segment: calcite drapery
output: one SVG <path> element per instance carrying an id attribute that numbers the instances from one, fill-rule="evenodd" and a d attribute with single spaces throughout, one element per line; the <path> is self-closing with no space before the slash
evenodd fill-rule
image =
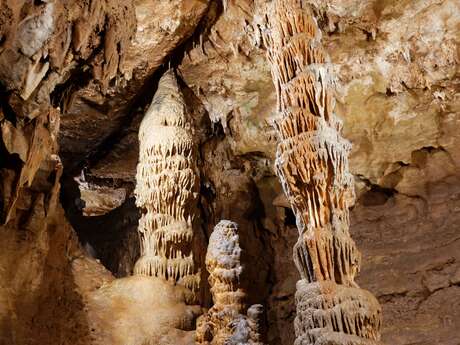
<path id="1" fill-rule="evenodd" d="M 261 345 L 259 326 L 259 318 L 262 311 L 262 305 L 253 305 L 246 311 L 244 300 L 246 295 L 239 283 L 240 276 L 243 270 L 240 260 L 241 249 L 239 245 L 238 227 L 236 223 L 226 220 L 222 220 L 216 226 L 210 237 L 206 259 L 206 267 L 210 274 L 209 279 L 214 305 L 207 313 L 199 318 L 197 323 L 196 344 L 219 345 L 231 345 L 235 344 Z"/>
<path id="2" fill-rule="evenodd" d="M 137 169 L 135 194 L 137 206 L 144 211 L 140 219 L 138 228 L 141 242 L 141 256 L 133 269 L 136 274 L 150 275 L 181 284 L 193 291 L 197 291 L 199 284 L 199 274 L 194 264 L 192 245 L 195 219 L 197 212 L 197 200 L 199 185 L 199 176 L 197 170 L 197 144 L 194 133 L 193 122 L 187 111 L 187 107 L 173 71 L 169 69 L 161 79 L 156 93 L 140 127 L 139 133 L 140 149 Z"/>
<path id="3" fill-rule="evenodd" d="M 349 209 L 354 199 L 353 178 L 348 168 L 348 156 L 352 145 L 340 135 L 342 124 L 334 113 L 335 101 L 332 92 L 334 80 L 329 57 L 321 45 L 321 33 L 310 8 L 302 0 L 275 0 L 273 12 L 269 18 L 269 29 L 264 36 L 278 99 L 278 109 L 280 116 L 273 122 L 279 138 L 275 168 L 296 217 L 299 237 L 294 249 L 294 260 L 302 279 L 298 282 L 296 295 L 297 313 L 295 322 L 296 344 L 377 344 L 380 336 L 381 310 L 377 300 L 368 292 L 358 287 L 354 280 L 360 266 L 360 254 L 349 234 Z"/>

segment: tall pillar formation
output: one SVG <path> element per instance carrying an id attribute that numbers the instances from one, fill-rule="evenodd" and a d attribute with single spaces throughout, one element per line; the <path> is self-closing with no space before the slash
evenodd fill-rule
<path id="1" fill-rule="evenodd" d="M 199 175 L 197 165 L 198 146 L 192 120 L 190 116 L 182 93 L 178 85 L 175 73 L 169 69 L 160 80 L 157 91 L 139 129 L 140 148 L 135 190 L 136 204 L 142 211 L 138 228 L 141 246 L 141 256 L 135 265 L 134 272 L 136 274 L 158 277 L 176 284 L 180 284 L 195 293 L 199 287 L 199 272 L 194 261 L 192 246 L 198 212 Z"/>
<path id="2" fill-rule="evenodd" d="M 359 345 L 380 344 L 381 309 L 378 302 L 372 294 L 358 287 L 354 279 L 359 270 L 361 257 L 349 233 L 349 207 L 354 203 L 354 182 L 348 166 L 348 160 L 351 144 L 341 136 L 342 124 L 334 112 L 335 102 L 333 91 L 335 82 L 329 57 L 321 44 L 321 33 L 310 7 L 302 0 L 275 0 L 268 19 L 269 27 L 264 37 L 268 52 L 268 57 L 277 94 L 279 117 L 273 122 L 279 139 L 275 165 L 275 169 L 295 215 L 299 236 L 293 252 L 294 261 L 301 277 L 297 284 L 296 298 L 297 312 L 295 320 L 296 344 Z"/>

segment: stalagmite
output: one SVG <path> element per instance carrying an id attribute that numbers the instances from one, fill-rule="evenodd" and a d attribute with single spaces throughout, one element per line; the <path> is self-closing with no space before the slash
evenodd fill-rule
<path id="1" fill-rule="evenodd" d="M 239 245 L 238 227 L 236 223 L 223 219 L 215 228 L 210 237 L 206 260 L 206 267 L 210 274 L 209 279 L 214 305 L 207 313 L 199 318 L 197 324 L 196 343 L 210 345 L 261 345 L 259 326 L 259 317 L 262 312 L 262 305 L 253 305 L 247 310 L 244 301 L 246 294 L 240 286 L 239 280 L 243 270 L 240 260 L 241 249 Z"/>
<path id="2" fill-rule="evenodd" d="M 184 286 L 193 291 L 197 291 L 199 284 L 199 274 L 194 264 L 192 246 L 197 208 L 197 200 L 199 185 L 199 176 L 197 170 L 197 144 L 193 125 L 173 70 L 168 70 L 159 82 L 158 90 L 140 126 L 139 135 L 140 149 L 137 169 L 135 194 L 137 206 L 143 210 L 138 229 L 141 243 L 141 256 L 134 267 L 134 273 L 158 277 Z"/>
<path id="3" fill-rule="evenodd" d="M 279 138 L 275 168 L 291 206 L 296 216 L 299 237 L 294 249 L 294 260 L 301 276 L 296 293 L 297 315 L 295 320 L 296 344 L 335 344 L 339 345 L 379 344 L 381 319 L 381 309 L 376 299 L 368 292 L 358 287 L 354 280 L 360 265 L 360 254 L 349 234 L 349 208 L 354 200 L 353 179 L 348 167 L 348 157 L 352 145 L 340 135 L 342 124 L 334 113 L 334 99 L 332 91 L 334 84 L 329 57 L 321 45 L 321 33 L 309 7 L 302 0 L 275 0 L 273 12 L 269 16 L 269 29 L 264 35 L 273 79 L 277 94 L 279 117 L 273 122 Z"/>

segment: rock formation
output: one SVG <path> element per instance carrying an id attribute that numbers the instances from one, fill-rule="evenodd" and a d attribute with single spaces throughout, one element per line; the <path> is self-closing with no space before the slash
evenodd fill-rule
<path id="1" fill-rule="evenodd" d="M 0 0 L 0 194 L 0 258 L 0 344 L 35 345 L 100 345 L 194 344 L 196 317 L 203 313 L 200 306 L 183 303 L 190 290 L 157 277 L 131 274 L 139 253 L 138 223 L 140 215 L 133 195 L 139 148 L 139 126 L 162 74 L 159 70 L 170 59 L 180 73 L 180 85 L 193 120 L 210 117 L 213 126 L 200 145 L 200 210 L 204 225 L 198 235 L 209 234 L 220 219 L 231 219 L 240 225 L 241 262 L 247 263 L 240 281 L 248 305 L 263 303 L 268 345 L 294 344 L 295 290 L 299 274 L 292 260 L 292 250 L 298 237 L 295 217 L 274 170 L 277 135 L 269 120 L 276 111 L 276 95 L 262 38 L 266 25 L 266 8 L 276 0 L 236 0 L 228 1 L 190 0 L 41 0 Z M 383 308 L 382 340 L 391 345 L 460 344 L 460 231 L 460 96 L 458 87 L 460 7 L 459 0 L 389 1 L 363 0 L 302 0 L 312 5 L 322 32 L 322 45 L 332 58 L 337 77 L 337 111 L 343 120 L 343 135 L 354 144 L 348 160 L 355 182 L 356 204 L 350 211 L 350 233 L 364 257 L 357 283 L 375 294 Z M 204 264 L 207 246 L 194 246 L 194 260 Z M 199 295 L 204 305 L 212 306 L 211 294 L 203 288 Z M 194 120 L 197 132 L 205 128 Z"/>
<path id="2" fill-rule="evenodd" d="M 348 167 L 348 156 L 352 146 L 341 135 L 342 123 L 334 113 L 335 100 L 332 92 L 334 81 L 330 59 L 321 45 L 321 33 L 310 8 L 298 0 L 279 0 L 274 3 L 274 14 L 269 19 L 270 30 L 265 36 L 272 75 L 278 99 L 278 109 L 280 116 L 273 122 L 279 138 L 275 164 L 275 170 L 281 181 L 284 190 L 295 214 L 299 237 L 294 247 L 294 261 L 301 276 L 296 293 L 297 314 L 295 322 L 296 344 L 376 344 L 380 339 L 381 310 L 377 300 L 368 292 L 358 287 L 354 280 L 360 265 L 360 255 L 349 233 L 349 208 L 354 201 L 353 178 Z"/>
<path id="3" fill-rule="evenodd" d="M 113 132 L 121 127 L 126 129 L 126 118 L 131 118 L 138 108 L 132 104 L 137 102 L 139 95 L 150 89 L 145 87 L 156 70 L 168 60 L 173 51 L 192 35 L 201 19 L 206 12 L 209 4 L 209 0 L 135 0 L 134 5 L 134 11 L 136 23 L 135 32 L 130 43 L 124 51 L 122 69 L 116 80 L 109 83 L 108 91 L 104 94 L 93 80 L 71 92 L 60 92 L 62 110 L 67 115 L 62 118 L 60 135 L 61 149 L 61 157 L 65 165 L 71 168 L 77 166 L 80 160 L 86 157 L 93 147 L 98 146 L 106 142 Z M 74 141 L 75 136 L 81 131 L 86 131 L 90 128 L 92 135 L 85 140 Z M 137 161 L 137 149 L 135 154 L 121 160 L 114 160 L 122 166 L 127 166 L 126 159 L 132 158 L 132 165 L 135 169 Z M 119 17 L 127 24 L 129 19 L 125 15 Z M 82 113 L 88 114 L 91 118 L 81 117 Z M 83 79 L 80 73 L 75 79 Z M 126 6 L 129 1 L 121 1 Z M 127 169 L 120 168 L 122 173 Z"/>
<path id="4" fill-rule="evenodd" d="M 197 324 L 196 340 L 197 344 L 218 345 L 261 345 L 259 325 L 259 318 L 262 311 L 262 305 L 254 305 L 247 309 L 244 302 L 246 295 L 240 285 L 240 279 L 243 269 L 240 259 L 241 250 L 239 243 L 238 227 L 236 223 L 222 219 L 216 226 L 210 237 L 206 259 L 206 267 L 210 274 L 208 278 L 214 303 L 213 307 L 204 315 L 198 319 Z"/>
<path id="5" fill-rule="evenodd" d="M 137 169 L 135 194 L 137 206 L 144 210 L 139 222 L 139 231 L 141 246 L 141 255 L 134 268 L 135 273 L 163 278 L 168 281 L 177 282 L 193 291 L 199 288 L 199 275 L 194 263 L 192 244 L 194 233 L 194 225 L 197 214 L 197 199 L 199 187 L 199 176 L 197 170 L 197 143 L 193 125 L 173 71 L 169 70 L 164 74 L 159 83 L 158 89 L 140 127 L 139 134 L 140 149 Z"/>

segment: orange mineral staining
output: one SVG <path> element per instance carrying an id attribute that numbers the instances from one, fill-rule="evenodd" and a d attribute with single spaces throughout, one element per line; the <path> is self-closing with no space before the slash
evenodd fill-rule
<path id="1" fill-rule="evenodd" d="M 321 44 L 321 32 L 309 7 L 301 0 L 277 0 L 268 19 L 268 29 L 264 36 L 274 83 L 277 93 L 279 117 L 273 122 L 279 138 L 275 168 L 296 217 L 299 237 L 294 249 L 294 260 L 302 279 L 298 282 L 296 295 L 297 315 L 295 322 L 297 344 L 378 344 L 381 319 L 381 309 L 375 298 L 368 292 L 358 287 L 354 280 L 360 265 L 360 254 L 349 233 L 349 208 L 354 201 L 353 177 L 349 171 L 348 160 L 351 144 L 341 136 L 342 123 L 334 113 L 335 100 L 333 94 L 335 83 L 329 58 Z"/>

